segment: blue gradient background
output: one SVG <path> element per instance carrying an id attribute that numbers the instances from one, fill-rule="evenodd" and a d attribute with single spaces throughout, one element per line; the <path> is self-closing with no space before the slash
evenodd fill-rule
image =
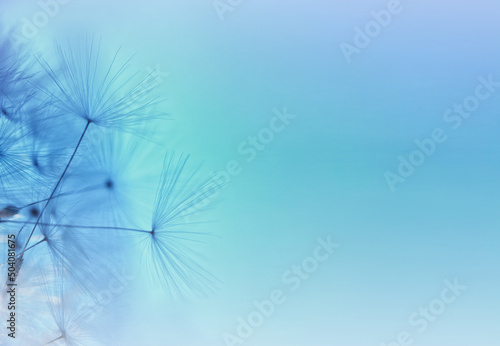
<path id="1" fill-rule="evenodd" d="M 167 146 L 191 153 L 194 161 L 202 162 L 208 171 L 220 171 L 230 159 L 241 162 L 243 169 L 211 204 L 204 229 L 219 235 L 204 247 L 205 263 L 222 282 L 212 296 L 183 303 L 169 301 L 160 291 L 151 293 L 146 283 L 130 292 L 127 320 L 120 321 L 121 345 L 224 345 L 222 334 L 235 332 L 238 317 L 246 317 L 253 309 L 252 301 L 266 299 L 274 288 L 284 289 L 287 299 L 244 345 L 315 345 L 320 346 L 377 345 L 395 340 L 399 332 L 407 329 L 414 338 L 414 345 L 445 346 L 498 345 L 500 341 L 500 263 L 499 259 L 500 127 L 500 90 L 487 100 L 456 132 L 441 120 L 444 111 L 474 92 L 478 76 L 491 74 L 500 81 L 500 3 L 492 0 L 458 1 L 402 1 L 404 10 L 348 65 L 338 45 L 344 41 L 352 44 L 355 26 L 363 26 L 371 19 L 370 11 L 386 8 L 387 1 L 245 1 L 220 20 L 210 1 L 72 1 L 63 6 L 31 42 L 42 51 L 54 40 L 87 32 L 94 33 L 132 53 L 138 52 L 133 64 L 141 71 L 152 65 L 169 74 L 158 88 L 168 99 L 165 108 L 173 118 L 161 132 Z M 408 155 L 415 147 L 414 140 L 428 138 L 435 127 L 443 127 L 449 139 L 404 183 L 391 193 L 383 174 L 397 169 L 399 155 Z M 330 234 L 342 247 L 301 285 L 300 289 L 291 293 L 280 279 L 284 272 L 311 254 L 318 237 Z M 408 324 L 408 316 L 440 295 L 445 280 L 457 278 L 469 288 L 421 335 Z M 237 151 L 239 143 L 268 125 L 273 108 L 286 109 L 297 117 L 249 164 Z M 36 1 L 2 1 L 0 8 L 4 24 L 20 28 L 24 17 L 28 18 L 41 9 Z"/>

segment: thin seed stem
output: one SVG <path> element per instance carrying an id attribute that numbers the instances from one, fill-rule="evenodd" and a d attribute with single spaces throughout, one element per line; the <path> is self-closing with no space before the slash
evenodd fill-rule
<path id="1" fill-rule="evenodd" d="M 24 253 L 40 244 L 48 240 L 45 238 L 27 248 L 20 253 L 15 255 L 15 257 L 20 258 L 22 258 L 24 254 Z M 2 267 L 9 262 L 7 261 L 0 265 L 0 267 Z"/>
<path id="2" fill-rule="evenodd" d="M 36 222 L 28 238 L 24 247 L 23 251 L 26 249 L 35 230 L 40 221 L 43 214 L 50 202 L 54 196 L 63 179 L 66 174 L 68 169 L 72 162 L 79 148 L 88 129 L 92 121 L 88 120 L 86 125 L 78 142 L 74 150 L 72 155 L 65 168 L 58 181 L 51 194 L 40 213 Z"/>
<path id="3" fill-rule="evenodd" d="M 17 235 L 18 239 L 20 235 L 24 228 L 25 228 L 26 224 L 24 224 L 19 231 Z"/>
<path id="4" fill-rule="evenodd" d="M 88 229 L 94 229 L 115 230 L 119 230 L 133 232 L 145 233 L 152 234 L 152 231 L 131 228 L 121 227 L 97 226 L 85 226 L 79 225 L 59 224 L 55 224 L 27 221 L 5 220 L 0 220 L 0 223 L 26 224 L 30 224 L 42 226 L 57 227 L 75 228 Z M 45 238 L 34 244 L 29 247 L 25 247 L 20 253 L 15 256 L 19 258 L 23 256 L 25 252 L 39 245 L 48 240 Z M 0 267 L 3 267 L 8 261 L 3 263 Z M 179 233 L 177 232 L 171 232 L 174 233 Z"/>
<path id="5" fill-rule="evenodd" d="M 40 222 L 28 221 L 6 220 L 0 220 L 0 223 L 26 224 L 54 227 L 78 228 L 85 229 L 92 229 L 115 230 L 119 230 L 135 232 L 147 233 L 151 233 L 151 231 L 144 230 L 140 229 L 122 227 L 106 226 L 97 226 L 81 225 L 59 224 L 46 223 Z"/>
<path id="6" fill-rule="evenodd" d="M 59 337 L 45 344 L 46 345 L 52 344 L 53 343 L 59 340 L 64 338 L 65 337 L 64 334 Z"/>
<path id="7" fill-rule="evenodd" d="M 84 188 L 78 191 L 62 193 L 53 197 L 52 199 L 54 199 L 65 196 L 74 195 L 79 193 L 83 193 L 96 190 L 102 187 L 102 184 L 97 184 L 99 185 L 96 185 Z M 28 204 L 18 209 L 21 210 L 30 206 L 45 202 L 49 200 L 49 198 L 46 199 Z M 29 222 L 24 222 L 25 225 L 22 227 L 18 233 L 18 237 L 24 229 L 26 224 L 29 224 Z M 0 222 L 2 222 L 1 219 Z"/>
<path id="8" fill-rule="evenodd" d="M 27 251 L 44 242 L 47 241 L 47 238 L 45 238 L 27 248 L 20 253 L 19 255 L 22 255 Z"/>

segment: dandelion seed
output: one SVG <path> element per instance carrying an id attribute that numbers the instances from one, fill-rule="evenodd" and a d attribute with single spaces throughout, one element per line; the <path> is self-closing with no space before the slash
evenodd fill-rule
<path id="1" fill-rule="evenodd" d="M 171 295 L 183 296 L 191 292 L 203 293 L 210 290 L 216 279 L 203 268 L 195 259 L 200 256 L 189 243 L 198 241 L 192 237 L 197 236 L 201 233 L 186 230 L 187 223 L 182 218 L 193 212 L 193 208 L 216 192 L 219 187 L 212 178 L 198 184 L 192 184 L 194 174 L 185 174 L 186 164 L 189 157 L 184 155 L 177 156 L 173 154 L 165 157 L 162 175 L 157 191 L 151 227 L 151 231 L 142 238 L 143 250 L 149 268 L 154 277 L 158 279 L 164 290 Z"/>

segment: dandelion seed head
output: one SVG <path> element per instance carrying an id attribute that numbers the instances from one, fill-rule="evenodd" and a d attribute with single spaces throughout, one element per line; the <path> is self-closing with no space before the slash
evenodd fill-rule
<path id="1" fill-rule="evenodd" d="M 145 234 L 143 240 L 143 253 L 153 278 L 158 280 L 165 292 L 173 296 L 183 297 L 191 293 L 203 293 L 210 290 L 217 280 L 205 269 L 198 262 L 200 256 L 191 245 L 201 241 L 196 238 L 204 234 L 192 230 L 185 217 L 193 213 L 196 206 L 216 192 L 213 179 L 209 179 L 199 182 L 194 182 L 196 170 L 190 172 L 187 167 L 188 155 L 166 154 L 160 182 L 157 189 L 151 226 L 151 231 Z"/>
<path id="2" fill-rule="evenodd" d="M 113 189 L 114 187 L 114 183 L 112 179 L 110 178 L 109 178 L 105 181 L 105 185 L 107 189 Z"/>
<path id="3" fill-rule="evenodd" d="M 38 207 L 34 206 L 29 209 L 29 213 L 32 218 L 36 218 L 40 215 L 40 211 Z"/>
<path id="4" fill-rule="evenodd" d="M 155 105 L 160 101 L 152 96 L 149 89 L 146 95 L 136 93 L 142 83 L 133 83 L 134 75 L 127 74 L 131 58 L 122 61 L 119 49 L 107 62 L 101 47 L 101 41 L 95 43 L 93 39 L 82 43 L 62 45 L 57 46 L 57 64 L 50 64 L 40 59 L 40 63 L 52 82 L 55 93 L 46 88 L 41 88 L 46 94 L 52 97 L 54 105 L 64 113 L 74 115 L 98 126 L 123 129 L 129 128 L 142 123 L 147 120 L 160 118 L 162 114 L 155 110 Z"/>

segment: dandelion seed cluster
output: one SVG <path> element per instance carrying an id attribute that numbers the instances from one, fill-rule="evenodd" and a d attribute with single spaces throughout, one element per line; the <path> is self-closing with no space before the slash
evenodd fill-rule
<path id="1" fill-rule="evenodd" d="M 23 321 L 22 331 L 14 335 L 23 345 L 96 345 L 104 343 L 96 335 L 101 311 L 103 283 L 111 282 L 112 292 L 121 292 L 117 283 L 124 283 L 122 268 L 124 258 L 142 263 L 149 271 L 152 283 L 160 286 L 169 297 L 181 297 L 210 289 L 216 280 L 197 261 L 198 255 L 191 244 L 205 234 L 191 229 L 192 216 L 221 186 L 212 178 L 199 181 L 196 169 L 190 168 L 188 155 L 167 151 L 161 172 L 151 172 L 140 163 L 148 154 L 156 155 L 158 147 L 146 140 L 150 126 L 163 118 L 161 99 L 153 97 L 151 89 L 140 90 L 150 77 L 136 81 L 135 74 L 129 75 L 130 59 L 123 60 L 119 50 L 108 57 L 101 42 L 93 39 L 58 45 L 53 60 L 14 50 L 6 36 L 0 45 L 0 226 L 3 238 L 15 237 L 16 266 L 14 283 L 22 289 L 17 315 Z M 8 315 L 7 279 L 3 289 L 1 309 L 2 317 Z M 6 261 L 2 266 L 8 279 Z"/>

